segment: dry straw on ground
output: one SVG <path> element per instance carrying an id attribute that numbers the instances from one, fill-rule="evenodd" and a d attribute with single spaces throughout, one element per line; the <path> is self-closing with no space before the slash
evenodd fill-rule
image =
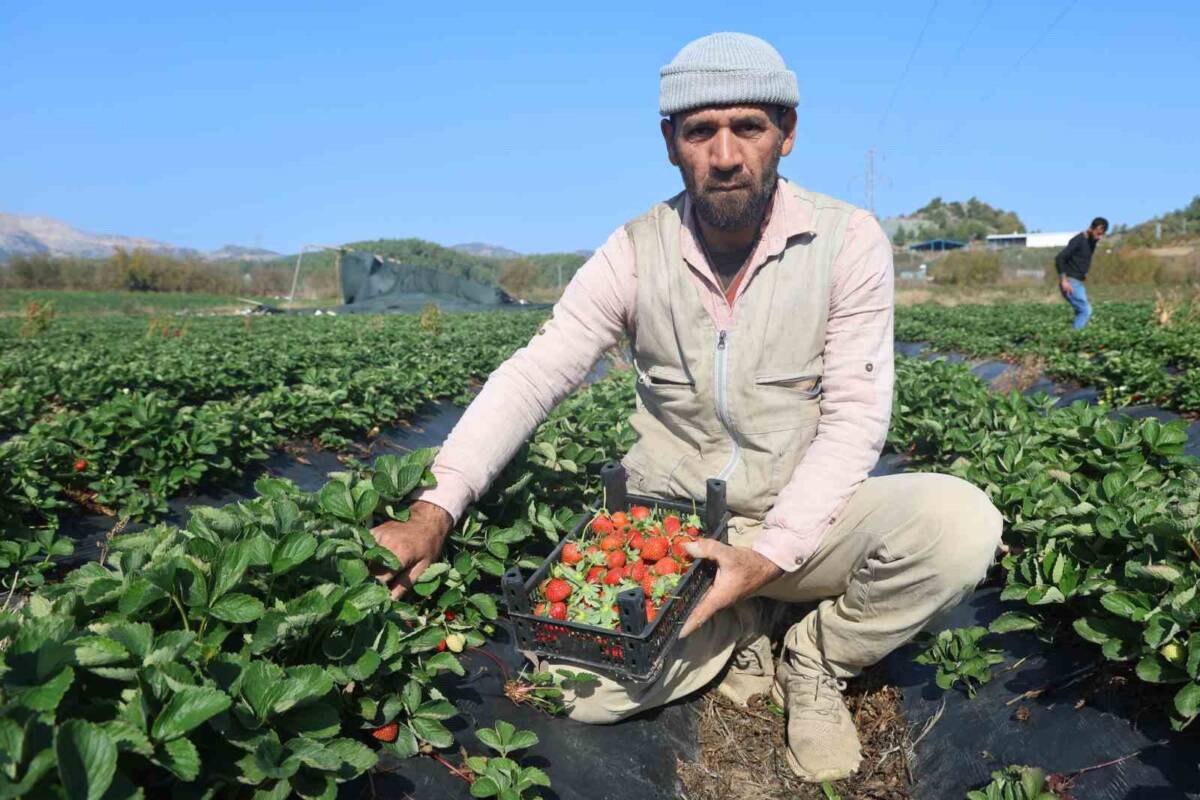
<path id="1" fill-rule="evenodd" d="M 901 713 L 899 690 L 884 683 L 881 672 L 869 670 L 859 679 L 852 682 L 847 692 L 847 702 L 863 744 L 864 759 L 857 775 L 830 785 L 837 794 L 829 796 L 820 785 L 806 784 L 795 777 L 785 761 L 785 720 L 761 697 L 752 699 L 751 708 L 739 708 L 712 691 L 703 698 L 700 725 L 700 762 L 677 765 L 682 787 L 682 800 L 824 800 L 831 796 L 847 800 L 910 800 L 908 764 L 913 750 L 908 728 Z"/>

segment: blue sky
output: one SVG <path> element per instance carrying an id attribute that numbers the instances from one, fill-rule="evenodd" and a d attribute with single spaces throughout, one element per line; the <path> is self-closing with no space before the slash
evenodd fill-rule
<path id="1" fill-rule="evenodd" d="M 775 43 L 801 81 L 800 141 L 781 171 L 806 186 L 862 204 L 866 150 L 877 148 L 876 210 L 882 217 L 914 209 L 932 197 L 981 199 L 1017 211 L 1033 230 L 1078 229 L 1096 213 L 1128 224 L 1183 205 L 1200 191 L 1199 138 L 1200 2 L 1171 1 L 963 0 L 888 2 L 606 3 L 585 11 L 560 2 L 499 8 L 496 3 L 5 3 L 0 25 L 0 211 L 55 216 L 87 230 L 142 235 L 203 249 L 233 242 L 292 252 L 305 242 L 336 243 L 366 238 L 417 236 L 448 244 L 476 239 L 528 252 L 595 247 L 618 225 L 679 188 L 678 174 L 666 163 L 657 128 L 657 72 L 687 40 L 714 30 L 743 30 Z"/>

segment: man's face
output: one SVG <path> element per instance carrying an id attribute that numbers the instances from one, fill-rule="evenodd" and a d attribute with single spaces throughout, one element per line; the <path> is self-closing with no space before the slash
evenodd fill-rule
<path id="1" fill-rule="evenodd" d="M 668 120 L 663 121 L 662 128 L 670 162 L 679 168 L 687 190 L 701 219 L 717 230 L 738 230 L 759 224 L 769 205 L 778 177 L 778 160 L 791 152 L 795 137 L 795 111 L 787 108 L 781 115 L 775 106 L 752 105 L 698 109 L 676 115 L 674 125 Z"/>
<path id="2" fill-rule="evenodd" d="M 1096 241 L 1100 241 L 1106 233 L 1106 228 L 1102 226 L 1093 226 L 1088 229 L 1090 238 Z"/>

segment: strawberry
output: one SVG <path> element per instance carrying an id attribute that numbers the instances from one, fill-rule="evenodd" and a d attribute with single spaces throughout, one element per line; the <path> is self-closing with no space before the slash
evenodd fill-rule
<path id="1" fill-rule="evenodd" d="M 615 529 L 616 528 L 623 528 L 629 525 L 629 517 L 623 512 L 617 512 L 611 515 L 611 521 Z"/>
<path id="2" fill-rule="evenodd" d="M 549 616 L 553 619 L 563 621 L 567 619 L 567 605 L 563 602 L 554 602 L 550 608 Z"/>
<path id="3" fill-rule="evenodd" d="M 683 536 L 678 536 L 672 541 L 671 552 L 674 557 L 682 561 L 690 561 L 692 557 L 685 548 L 685 545 L 692 541 L 689 537 Z"/>
<path id="4" fill-rule="evenodd" d="M 583 560 L 584 556 L 578 549 L 578 545 L 574 542 L 567 542 L 564 546 L 562 552 L 562 562 L 568 565 L 574 565 Z"/>
<path id="5" fill-rule="evenodd" d="M 649 571 L 641 581 L 642 589 L 647 597 L 652 597 L 654 587 L 658 577 Z"/>
<path id="6" fill-rule="evenodd" d="M 540 602 L 535 606 L 534 611 L 535 616 L 544 616 L 547 610 L 547 604 L 544 602 Z"/>
<path id="7" fill-rule="evenodd" d="M 623 567 L 618 567 L 608 571 L 603 580 L 604 585 L 614 586 L 618 585 L 626 573 Z"/>
<path id="8" fill-rule="evenodd" d="M 645 539 L 641 533 L 635 531 L 629 538 L 627 542 L 629 547 L 635 550 L 641 550 L 645 543 Z"/>
<path id="9" fill-rule="evenodd" d="M 645 602 L 645 614 L 647 622 L 653 622 L 657 616 L 658 612 L 658 608 L 654 604 L 652 600 L 648 599 Z"/>
<path id="10" fill-rule="evenodd" d="M 646 540 L 641 549 L 642 558 L 651 562 L 656 562 L 667 556 L 669 549 L 669 543 L 667 539 L 663 537 L 654 537 Z"/>
<path id="11" fill-rule="evenodd" d="M 678 573 L 678 565 L 676 561 L 670 557 L 666 557 L 656 562 L 653 568 L 654 573 L 660 576 Z"/>
<path id="12" fill-rule="evenodd" d="M 393 721 L 373 730 L 371 734 L 375 739 L 387 743 L 397 741 L 399 726 L 397 722 Z"/>
<path id="13" fill-rule="evenodd" d="M 447 641 L 443 638 L 438 644 L 436 648 L 438 652 L 442 652 L 446 650 L 447 646 Z"/>
<path id="14" fill-rule="evenodd" d="M 75 472 L 81 472 L 87 469 L 88 465 L 87 460 L 80 458 L 75 461 L 73 467 Z"/>
<path id="15" fill-rule="evenodd" d="M 446 611 L 444 616 L 447 621 L 452 621 L 456 618 L 456 614 L 452 611 Z"/>
<path id="16" fill-rule="evenodd" d="M 606 570 L 601 566 L 597 565 L 592 567 L 588 572 L 585 580 L 590 583 L 599 583 L 603 580 Z"/>
<path id="17" fill-rule="evenodd" d="M 601 536 L 611 534 L 614 530 L 614 526 L 612 520 L 602 515 L 596 517 L 591 524 L 591 529 L 597 534 Z"/>
<path id="18" fill-rule="evenodd" d="M 615 534 L 611 534 L 600 540 L 600 548 L 605 551 L 612 551 L 619 550 L 624 544 L 622 537 Z"/>
<path id="19" fill-rule="evenodd" d="M 689 536 L 696 537 L 700 535 L 700 531 L 697 527 L 693 526 L 689 526 L 686 528 L 686 532 Z"/>
<path id="20" fill-rule="evenodd" d="M 620 550 L 612 550 L 607 555 L 607 564 L 610 569 L 624 567 L 626 563 L 626 556 L 624 552 Z"/>
<path id="21" fill-rule="evenodd" d="M 648 573 L 648 567 L 646 563 L 639 560 L 630 568 L 629 575 L 632 579 L 640 583 Z"/>
<path id="22" fill-rule="evenodd" d="M 545 598 L 552 603 L 564 601 L 571 595 L 571 585 L 562 579 L 556 578 L 549 581 L 545 591 Z"/>
<path id="23" fill-rule="evenodd" d="M 674 515 L 669 515 L 663 519 L 663 529 L 666 534 L 672 536 L 680 531 L 682 523 L 678 516 Z"/>
<path id="24" fill-rule="evenodd" d="M 600 548 L 595 545 L 591 545 L 586 548 L 585 553 L 586 555 L 590 556 L 601 552 Z"/>
<path id="25" fill-rule="evenodd" d="M 629 516 L 635 521 L 641 522 L 647 520 L 650 516 L 650 509 L 644 506 L 634 506 L 630 509 Z"/>

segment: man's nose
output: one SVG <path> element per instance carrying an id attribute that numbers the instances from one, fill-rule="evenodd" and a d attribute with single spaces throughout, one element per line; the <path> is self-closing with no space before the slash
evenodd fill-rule
<path id="1" fill-rule="evenodd" d="M 721 128 L 713 140 L 710 165 L 713 169 L 722 172 L 734 172 L 740 167 L 742 162 L 740 150 L 737 145 L 736 139 L 728 128 Z"/>

